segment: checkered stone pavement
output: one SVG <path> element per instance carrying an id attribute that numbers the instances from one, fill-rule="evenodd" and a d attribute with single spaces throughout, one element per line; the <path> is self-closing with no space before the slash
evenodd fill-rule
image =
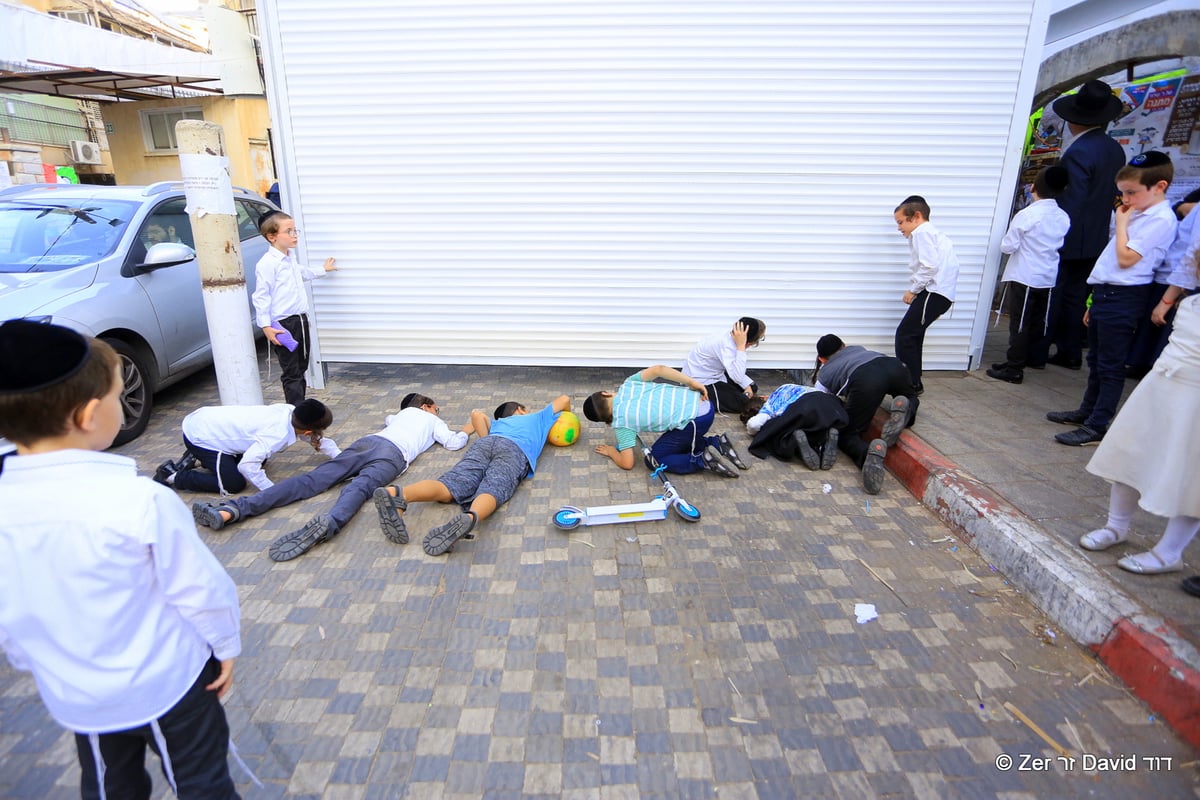
<path id="1" fill-rule="evenodd" d="M 1015 800 L 1055 797 L 1127 798 L 1152 787 L 1157 796 L 1197 797 L 1195 754 L 1114 681 L 1090 655 L 1064 640 L 1049 646 L 1037 635 L 1044 618 L 889 476 L 883 493 L 869 498 L 844 458 L 828 473 L 746 455 L 747 436 L 734 418 L 724 417 L 713 428 L 728 431 L 752 467 L 736 481 L 705 474 L 676 477 L 674 484 L 704 515 L 695 525 L 676 519 L 559 531 L 549 521 L 557 508 L 646 501 L 655 491 L 642 465 L 625 474 L 591 449 L 612 439 L 608 429 L 587 422 L 579 445 L 545 450 L 536 477 L 445 557 L 425 556 L 419 537 L 453 513 L 447 506 L 413 505 L 404 517 L 415 542 L 399 547 L 383 539 L 370 504 L 334 539 L 293 562 L 274 564 L 265 555 L 270 542 L 331 505 L 333 492 L 215 532 L 199 531 L 239 585 L 243 607 L 243 651 L 226 705 L 238 751 L 265 786 L 257 788 L 234 766 L 240 790 L 247 797 L 350 798 L 733 798 L 998 797 Z M 331 434 L 343 445 L 378 429 L 408 390 L 435 397 L 452 428 L 471 411 L 514 398 L 533 407 L 568 392 L 577 409 L 591 390 L 615 387 L 631 370 L 331 364 L 329 388 L 312 394 L 330 404 L 337 418 Z M 78 772 L 71 738 L 48 719 L 29 676 L 0 668 L 0 797 L 77 797 Z M 123 450 L 147 473 L 181 451 L 178 424 L 188 410 L 217 401 L 214 380 L 205 374 L 165 392 L 149 433 Z M 1164 757 L 1112 773 L 1071 767 L 1006 705 L 1022 713 L 1072 755 Z M 461 456 L 436 447 L 418 458 L 401 482 L 435 477 Z M 267 470 L 277 479 L 313 465 L 319 457 L 299 445 L 273 459 Z M 856 623 L 857 603 L 875 604 L 878 619 Z M 1018 769 L 1022 755 L 1052 759 L 1038 769 Z M 277 382 L 263 382 L 268 403 L 282 401 Z M 766 388 L 787 380 L 782 372 L 762 376 Z M 1018 760 L 1010 770 L 996 767 L 1002 754 Z"/>

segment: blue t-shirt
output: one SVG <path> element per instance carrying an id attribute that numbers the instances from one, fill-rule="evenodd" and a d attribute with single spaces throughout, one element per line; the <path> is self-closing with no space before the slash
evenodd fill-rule
<path id="1" fill-rule="evenodd" d="M 534 475 L 537 458 L 544 447 L 550 430 L 561 412 L 556 412 L 551 404 L 535 414 L 515 415 L 496 420 L 492 423 L 489 434 L 510 440 L 517 444 L 527 458 L 530 467 L 528 475 Z"/>

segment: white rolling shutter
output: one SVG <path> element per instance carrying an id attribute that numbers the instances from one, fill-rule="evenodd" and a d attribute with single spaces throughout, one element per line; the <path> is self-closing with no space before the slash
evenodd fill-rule
<path id="1" fill-rule="evenodd" d="M 996 243 L 1006 221 L 1024 117 L 1030 91 L 1020 87 L 1036 0 L 817 3 L 813 2 L 408 2 L 393 0 L 269 0 L 261 4 L 282 181 L 302 229 L 302 254 L 313 262 L 333 254 L 342 270 L 314 286 L 322 357 L 334 361 L 595 365 L 680 364 L 693 342 L 747 314 L 767 321 L 767 341 L 751 355 L 752 367 L 810 366 L 816 339 L 826 332 L 890 353 L 906 285 L 908 248 L 892 221 L 893 208 L 908 194 L 924 194 L 933 208 L 932 220 L 954 241 L 962 266 L 955 309 L 930 329 L 925 346 L 926 368 L 965 368 L 992 292 Z"/>

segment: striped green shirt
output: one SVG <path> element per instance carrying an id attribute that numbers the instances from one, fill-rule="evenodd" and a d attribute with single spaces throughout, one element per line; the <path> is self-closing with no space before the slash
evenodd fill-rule
<path id="1" fill-rule="evenodd" d="M 617 450 L 621 451 L 634 447 L 637 443 L 637 434 L 644 432 L 661 432 L 682 428 L 698 415 L 701 395 L 690 388 L 669 383 L 645 382 L 639 372 L 629 377 L 618 389 L 613 399 L 613 424 Z"/>

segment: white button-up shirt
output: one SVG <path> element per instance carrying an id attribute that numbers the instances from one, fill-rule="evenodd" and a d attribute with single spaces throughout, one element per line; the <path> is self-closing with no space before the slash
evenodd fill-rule
<path id="1" fill-rule="evenodd" d="M 294 443 L 298 439 L 292 421 L 294 406 L 285 403 L 267 406 L 217 406 L 201 408 L 189 414 L 182 422 L 182 433 L 191 443 L 209 450 L 242 456 L 237 470 L 261 492 L 274 484 L 262 469 L 266 459 Z M 320 442 L 320 452 L 330 458 L 339 454 L 340 450 L 332 439 L 323 437 Z"/>
<path id="2" fill-rule="evenodd" d="M 240 655 L 240 616 L 236 586 L 199 537 L 187 506 L 169 489 L 137 475 L 134 460 L 116 455 L 79 450 L 62 450 L 42 454 L 9 456 L 0 476 L 0 644 L 15 668 L 32 672 L 47 710 L 64 728 L 83 733 L 109 732 L 145 725 L 172 708 L 193 684 L 211 654 L 222 660 Z"/>
<path id="3" fill-rule="evenodd" d="M 1144 211 L 1132 211 L 1127 224 L 1128 248 L 1140 254 L 1141 258 L 1132 267 L 1120 268 L 1116 253 L 1116 238 L 1114 234 L 1097 260 L 1088 278 L 1088 285 L 1140 286 L 1151 283 L 1156 269 L 1160 264 L 1174 239 L 1178 223 L 1169 203 L 1163 200 Z"/>
<path id="4" fill-rule="evenodd" d="M 688 355 L 682 372 L 706 386 L 722 382 L 728 377 L 744 389 L 753 383 L 746 373 L 747 355 L 745 351 L 739 351 L 730 332 L 707 338 L 696 345 Z"/>
<path id="5" fill-rule="evenodd" d="M 1002 253 L 1010 254 L 1003 277 L 1003 281 L 1015 281 L 1035 289 L 1052 288 L 1056 282 L 1059 260 L 1058 250 L 1062 247 L 1070 225 L 1070 218 L 1052 198 L 1036 201 L 1020 211 L 1012 219 L 1001 244 Z"/>
<path id="6" fill-rule="evenodd" d="M 467 433 L 460 431 L 452 432 L 441 418 L 420 408 L 410 407 L 385 418 L 386 427 L 376 434 L 391 441 L 402 453 L 407 465 L 411 465 L 418 455 L 428 449 L 436 441 L 448 450 L 459 450 L 465 446 L 469 438 Z"/>
<path id="7" fill-rule="evenodd" d="M 255 270 L 255 287 L 252 298 L 257 326 L 261 328 L 289 316 L 307 313 L 309 308 L 305 282 L 326 275 L 324 268 L 311 268 L 296 264 L 290 253 L 285 253 L 272 246 L 257 263 Z"/>

